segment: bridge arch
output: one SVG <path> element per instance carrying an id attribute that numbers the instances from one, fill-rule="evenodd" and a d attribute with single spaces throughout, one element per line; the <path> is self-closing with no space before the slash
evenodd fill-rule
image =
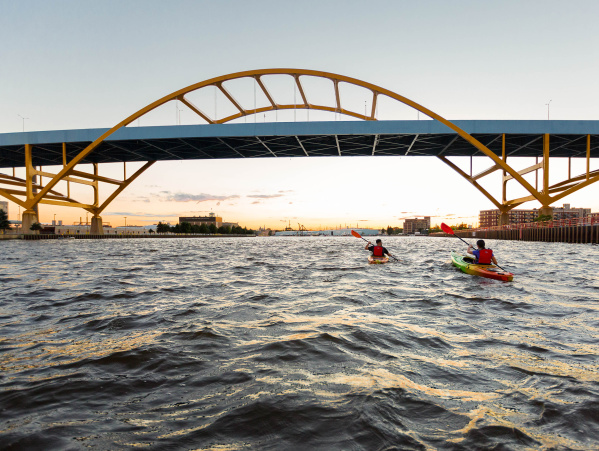
<path id="1" fill-rule="evenodd" d="M 513 208 L 528 200 L 537 200 L 546 208 L 557 196 L 549 197 L 550 188 L 546 183 L 543 191 L 539 191 L 523 178 L 525 171 L 517 171 L 507 164 L 505 154 L 501 158 L 474 137 L 450 121 L 425 107 L 397 93 L 365 81 L 329 72 L 301 69 L 280 68 L 243 71 L 212 78 L 175 91 L 145 106 L 108 130 L 82 150 L 69 162 L 64 161 L 63 168 L 56 174 L 43 173 L 44 177 L 52 176 L 45 186 L 36 186 L 37 193 L 34 192 L 31 175 L 36 173 L 35 169 L 28 167 L 27 179 L 21 182 L 27 185 L 27 199 L 19 204 L 31 211 L 38 203 L 51 203 L 85 208 L 97 217 L 117 195 L 154 162 L 149 161 L 131 177 L 120 182 L 108 180 L 108 183 L 114 183 L 119 186 L 103 204 L 99 204 L 97 190 L 97 181 L 107 181 L 97 174 L 97 166 L 93 175 L 84 175 L 75 168 L 105 140 L 118 130 L 130 124 L 159 107 L 171 101 L 180 101 L 207 123 L 212 124 L 222 124 L 242 117 L 269 111 L 296 109 L 311 109 L 338 113 L 369 121 L 376 120 L 376 110 L 379 97 L 384 96 L 410 107 L 443 124 L 486 156 L 492 160 L 493 164 L 490 168 L 475 176 L 467 174 L 444 156 L 439 155 L 440 159 L 467 180 L 484 195 L 504 214 Z M 208 86 L 213 86 L 221 92 L 237 110 L 237 113 L 221 118 L 211 117 L 191 102 L 187 95 Z M 224 86 L 225 82 L 243 78 L 253 79 L 269 102 L 268 106 L 246 110 Z M 60 197 L 53 189 L 60 180 L 75 180 L 74 176 L 89 177 L 95 185 L 94 204 L 77 203 L 67 196 Z M 271 75 L 287 75 L 292 77 L 300 94 L 301 102 L 290 104 L 278 104 L 263 81 L 263 77 Z M 333 84 L 335 96 L 335 107 L 309 102 L 301 79 L 308 76 L 330 80 Z M 347 83 L 370 91 L 372 98 L 370 114 L 364 114 L 344 108 L 339 87 L 340 83 Z M 498 170 L 504 171 L 504 188 L 502 201 L 497 200 L 478 183 L 479 179 Z M 528 197 L 509 201 L 505 197 L 505 182 L 513 178 L 530 193 Z M 31 148 L 26 146 L 26 159 L 29 150 L 29 166 L 31 162 Z M 563 193 L 572 188 L 570 184 L 563 185 Z M 586 185 L 590 182 L 587 170 Z"/>

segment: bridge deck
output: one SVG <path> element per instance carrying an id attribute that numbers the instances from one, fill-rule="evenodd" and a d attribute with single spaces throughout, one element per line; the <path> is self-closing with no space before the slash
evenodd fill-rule
<path id="1" fill-rule="evenodd" d="M 85 159 L 84 163 L 103 163 L 128 161 L 247 158 L 319 156 L 438 156 L 471 156 L 482 155 L 479 151 L 441 123 L 430 120 L 417 121 L 347 121 L 325 122 L 261 123 L 140 127 L 129 127 L 118 130 Z M 586 157 L 586 136 L 591 134 L 591 158 L 599 158 L 599 121 L 503 121 L 467 120 L 453 122 L 476 138 L 496 154 L 501 156 L 502 134 L 506 133 L 506 151 L 509 156 L 528 157 L 542 156 L 543 133 L 550 133 L 550 151 L 552 157 Z M 66 143 L 68 161 L 108 129 L 85 129 L 81 130 L 48 131 L 0 134 L 0 168 L 24 167 L 24 144 L 32 144 L 33 165 L 40 166 L 62 165 L 62 143 Z"/>

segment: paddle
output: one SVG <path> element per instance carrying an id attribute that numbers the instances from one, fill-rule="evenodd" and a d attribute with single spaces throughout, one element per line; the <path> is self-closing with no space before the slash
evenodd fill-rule
<path id="1" fill-rule="evenodd" d="M 362 239 L 367 242 L 369 241 L 364 238 L 357 232 L 353 230 L 352 229 L 351 233 L 354 237 Z M 393 259 L 399 262 L 399 260 L 395 257 L 392 255 L 390 255 Z"/>
<path id="2" fill-rule="evenodd" d="M 454 230 L 449 226 L 444 223 L 441 223 L 441 228 L 445 233 L 453 235 L 460 239 L 462 241 L 469 246 L 471 246 L 470 244 L 460 237 L 456 235 L 455 234 Z"/>
<path id="3" fill-rule="evenodd" d="M 455 234 L 454 230 L 449 226 L 444 223 L 441 223 L 441 228 L 445 233 L 456 236 L 458 238 L 463 242 L 469 246 L 473 246 L 460 237 L 456 235 Z M 506 270 L 497 264 L 495 265 L 500 268 L 502 270 L 507 272 Z"/>

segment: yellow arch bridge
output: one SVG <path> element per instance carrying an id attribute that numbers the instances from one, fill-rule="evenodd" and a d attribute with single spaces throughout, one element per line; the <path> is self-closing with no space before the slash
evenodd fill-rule
<path id="1" fill-rule="evenodd" d="M 121 192 L 158 160 L 339 156 L 436 156 L 467 180 L 501 211 L 501 222 L 507 221 L 509 211 L 527 201 L 539 201 L 542 215 L 552 203 L 599 180 L 599 170 L 591 170 L 591 159 L 599 157 L 599 121 L 450 121 L 419 104 L 387 89 L 356 79 L 327 72 L 293 69 L 267 69 L 235 73 L 210 79 L 176 91 L 150 104 L 109 129 L 96 129 L 0 134 L 0 168 L 12 170 L 12 175 L 0 173 L 0 195 L 24 208 L 23 230 L 28 231 L 30 223 L 37 222 L 37 205 L 44 204 L 81 208 L 93 214 L 91 234 L 102 234 L 101 213 Z M 273 111 L 302 109 L 328 111 L 363 120 L 313 122 L 227 123 L 243 117 Z M 200 125 L 141 127 L 126 127 L 156 108 L 177 100 L 197 115 Z M 434 120 L 420 121 L 377 120 L 377 107 L 383 97 L 403 104 Z M 268 99 L 265 106 L 249 108 L 232 95 L 227 84 L 240 79 L 249 79 L 262 98 Z M 235 112 L 224 117 L 208 114 L 205 106 L 193 103 L 192 95 L 208 88 L 230 104 Z M 292 79 L 295 102 L 279 104 L 269 88 L 268 80 L 274 76 L 286 76 Z M 332 91 L 333 104 L 326 105 L 308 96 L 305 84 L 310 79 L 326 80 Z M 357 87 L 368 94 L 369 105 L 362 113 L 345 107 L 344 96 L 347 86 Z M 549 185 L 550 157 L 568 158 L 568 177 L 560 182 Z M 497 171 L 502 173 L 502 198 L 497 199 L 481 186 L 480 180 Z M 125 168 L 122 180 L 101 176 L 98 165 L 123 161 Z M 86 202 L 72 198 L 69 191 L 71 182 L 93 187 L 93 199 Z M 535 165 L 517 171 L 507 162 L 509 157 L 534 157 Z M 508 200 L 506 186 L 511 179 L 525 189 L 527 196 Z M 489 168 L 475 174 L 471 171 L 473 156 L 488 158 Z M 581 174 L 571 175 L 571 158 L 586 159 L 586 170 Z M 470 157 L 470 171 L 461 168 L 449 157 Z M 146 162 L 134 174 L 126 175 L 126 162 Z M 110 195 L 100 204 L 99 185 L 113 187 Z M 16 177 L 15 168 L 25 167 L 25 177 Z M 535 183 L 526 180 L 523 176 L 535 171 Z M 66 182 L 66 192 L 58 191 L 58 182 Z M 83 164 L 92 165 L 93 172 L 81 170 Z"/>

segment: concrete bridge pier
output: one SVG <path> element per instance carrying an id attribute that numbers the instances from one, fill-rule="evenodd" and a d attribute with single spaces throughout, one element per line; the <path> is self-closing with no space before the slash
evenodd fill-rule
<path id="1" fill-rule="evenodd" d="M 102 219 L 99 215 L 94 215 L 91 220 L 90 235 L 103 235 L 104 233 L 103 228 Z"/>
<path id="2" fill-rule="evenodd" d="M 553 208 L 548 206 L 541 206 L 543 207 L 539 210 L 539 214 L 542 215 L 549 216 L 553 218 Z"/>
<path id="3" fill-rule="evenodd" d="M 34 210 L 25 210 L 22 215 L 22 230 L 23 234 L 38 234 L 38 231 L 33 231 L 30 229 L 33 224 L 39 222 L 37 212 Z"/>
<path id="4" fill-rule="evenodd" d="M 499 219 L 499 226 L 508 225 L 510 221 L 509 217 L 509 213 L 505 212 L 501 212 Z"/>

